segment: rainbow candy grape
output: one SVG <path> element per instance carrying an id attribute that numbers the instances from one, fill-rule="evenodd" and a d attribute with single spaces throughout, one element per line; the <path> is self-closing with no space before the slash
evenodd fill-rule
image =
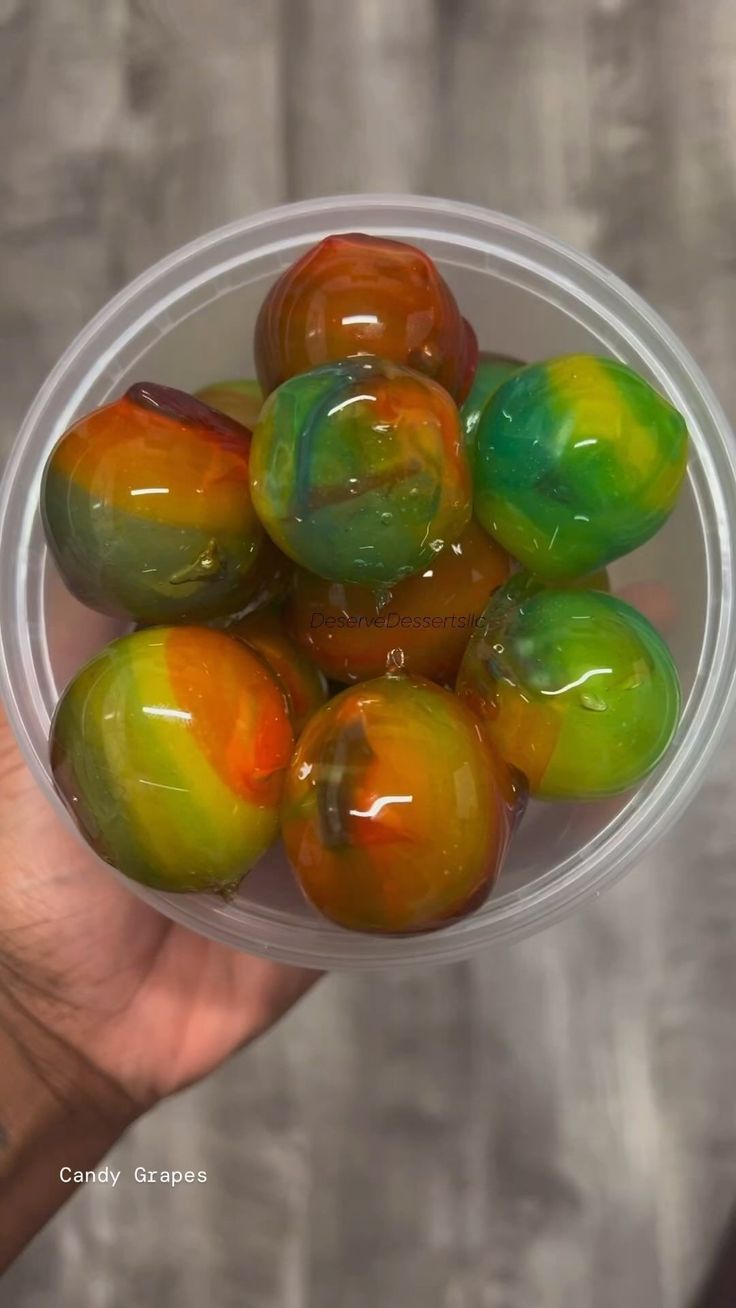
<path id="1" fill-rule="evenodd" d="M 512 829 L 517 798 L 508 771 L 483 740 L 477 722 L 456 697 L 429 681 L 393 674 L 345 690 L 316 713 L 305 728 L 290 767 L 284 794 L 281 829 L 288 854 L 305 895 L 327 918 L 352 929 L 379 932 L 415 932 L 439 927 L 482 905 L 496 880 Z"/>
<path id="2" fill-rule="evenodd" d="M 223 633 L 199 627 L 158 627 L 136 632 L 111 643 L 76 676 L 62 696 L 51 727 L 51 764 L 56 787 L 85 838 L 99 856 L 133 879 L 166 891 L 222 890 L 236 884 L 276 839 L 283 780 L 293 745 L 293 734 L 283 690 L 261 658 L 243 643 Z"/>
<path id="3" fill-rule="evenodd" d="M 445 389 L 423 376 L 379 359 L 355 359 L 325 366 L 290 379 L 267 399 L 255 429 L 251 454 L 251 487 L 254 505 L 270 536 L 289 557 L 322 577 L 371 585 L 389 585 L 415 572 L 461 532 L 470 516 L 470 476 L 456 407 Z"/>
<path id="4" fill-rule="evenodd" d="M 407 243 L 355 233 L 329 235 L 289 267 L 276 282 L 264 300 L 256 322 L 254 347 L 259 380 L 266 395 L 291 377 L 321 365 L 360 355 L 378 356 L 416 370 L 436 380 L 460 403 L 470 388 L 477 360 L 477 342 L 472 328 L 461 315 L 455 298 L 433 262 L 424 252 Z"/>
<path id="5" fill-rule="evenodd" d="M 475 513 L 482 525 L 531 572 L 545 579 L 570 579 L 588 574 L 641 545 L 660 529 L 674 506 L 685 473 L 688 441 L 685 423 L 678 411 L 630 368 L 613 360 L 579 355 L 527 366 L 503 383 L 484 407 L 477 427 L 475 461 Z"/>
<path id="6" fill-rule="evenodd" d="M 509 555 L 472 520 L 457 540 L 445 546 L 422 570 L 389 588 L 377 589 L 325 580 L 301 569 L 295 570 L 292 590 L 287 606 L 287 623 L 297 642 L 331 680 L 351 683 L 379 676 L 393 667 L 446 684 L 454 682 L 464 650 L 493 590 L 508 578 L 511 566 Z"/>
<path id="7" fill-rule="evenodd" d="M 81 418 L 61 438 L 48 460 L 42 487 L 42 514 L 48 544 L 67 587 L 88 607 L 139 622 L 204 620 L 244 607 L 252 595 L 252 576 L 265 535 L 253 509 L 249 488 L 250 434 L 244 427 L 183 392 L 150 383 L 138 383 L 120 399 Z"/>
<path id="8" fill-rule="evenodd" d="M 645 617 L 623 601 L 601 591 L 551 589 L 525 574 L 518 574 L 492 597 L 478 632 L 471 638 L 458 675 L 457 692 L 477 713 L 500 756 L 525 777 L 532 795 L 549 799 L 582 800 L 616 794 L 634 785 L 652 770 L 668 746 L 678 722 L 681 696 L 676 667 L 664 642 Z"/>

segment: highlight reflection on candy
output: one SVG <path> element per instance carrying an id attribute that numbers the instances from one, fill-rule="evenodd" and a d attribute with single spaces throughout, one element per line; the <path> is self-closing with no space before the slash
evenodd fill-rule
<path id="1" fill-rule="evenodd" d="M 476 711 L 500 756 L 527 779 L 531 793 L 542 798 L 585 799 L 615 794 L 634 785 L 652 770 L 668 747 L 680 715 L 680 688 L 676 668 L 666 645 L 647 619 L 623 601 L 603 592 L 548 588 L 521 573 L 497 591 L 488 605 L 481 628 L 472 638 L 464 656 L 457 683 L 458 694 Z"/>
<path id="2" fill-rule="evenodd" d="M 455 696 L 428 681 L 396 674 L 376 679 L 345 690 L 316 713 L 305 728 L 292 761 L 284 793 L 282 832 L 288 854 L 305 894 L 323 914 L 343 926 L 363 931 L 414 932 L 436 928 L 480 906 L 487 896 L 498 874 L 511 830 L 515 795 L 506 769 L 484 742 L 477 722 Z"/>
<path id="3" fill-rule="evenodd" d="M 390 585 L 419 570 L 447 543 L 457 538 L 470 517 L 470 476 L 456 407 L 445 390 L 425 377 L 382 360 L 365 358 L 327 365 L 288 380 L 266 401 L 254 433 L 251 457 L 251 488 L 255 508 L 274 542 L 299 564 L 327 578 L 370 585 Z"/>
<path id="4" fill-rule="evenodd" d="M 200 627 L 160 627 L 143 630 L 114 641 L 79 672 L 62 696 L 51 729 L 51 762 L 55 785 L 87 841 L 103 859 L 134 879 L 161 890 L 221 890 L 236 884 L 276 839 L 283 779 L 294 743 L 285 694 L 263 660 L 243 643 L 223 633 Z"/>
<path id="5" fill-rule="evenodd" d="M 477 359 L 477 342 L 471 326 L 462 318 L 454 296 L 432 261 L 423 251 L 403 242 L 354 233 L 331 235 L 307 252 L 281 275 L 264 299 L 255 328 L 256 372 L 266 395 L 289 378 L 324 364 L 357 355 L 378 356 L 421 372 L 443 385 L 460 403 L 470 388 Z"/>
<path id="6" fill-rule="evenodd" d="M 475 457 L 475 513 L 482 525 L 530 571 L 545 579 L 581 577 L 642 545 L 662 526 L 675 504 L 686 469 L 687 431 L 683 418 L 674 407 L 628 367 L 614 360 L 578 355 L 522 368 L 496 391 L 479 416 Z"/>
<path id="7" fill-rule="evenodd" d="M 150 383 L 138 383 L 121 398 L 77 420 L 56 445 L 47 464 L 42 487 L 42 514 L 48 544 L 67 587 L 88 607 L 143 623 L 211 618 L 243 606 L 250 597 L 252 571 L 265 536 L 253 508 L 249 488 L 250 432 L 182 391 Z"/>
<path id="8" fill-rule="evenodd" d="M 445 684 L 455 680 L 463 652 L 493 590 L 510 576 L 510 557 L 472 520 L 456 542 L 445 546 L 421 571 L 389 588 L 378 590 L 326 580 L 297 568 L 287 609 L 287 623 L 296 640 L 330 679 L 351 683 L 379 676 L 392 666 Z"/>

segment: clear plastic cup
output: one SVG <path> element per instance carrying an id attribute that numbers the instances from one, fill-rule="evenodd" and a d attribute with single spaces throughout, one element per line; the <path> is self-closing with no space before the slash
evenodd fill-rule
<path id="1" fill-rule="evenodd" d="M 84 609 L 64 589 L 46 552 L 38 508 L 41 473 L 49 451 L 74 417 L 121 393 L 135 379 L 153 380 L 191 390 L 215 379 L 252 373 L 252 329 L 259 304 L 274 278 L 308 247 L 330 232 L 355 230 L 413 241 L 434 258 L 478 333 L 481 347 L 530 359 L 577 351 L 609 354 L 631 365 L 658 386 L 685 415 L 692 440 L 688 479 L 681 501 L 664 530 L 648 545 L 612 567 L 612 589 L 647 607 L 670 643 L 682 679 L 686 705 L 676 739 L 661 766 L 632 796 L 584 806 L 531 805 L 510 853 L 500 884 L 484 909 L 458 923 L 426 936 L 387 938 L 346 932 L 320 918 L 303 900 L 278 846 L 246 877 L 235 899 L 165 894 L 128 882 L 131 889 L 170 917 L 208 936 L 274 959 L 326 968 L 390 967 L 456 960 L 498 940 L 523 936 L 550 923 L 619 878 L 681 814 L 703 776 L 732 703 L 736 662 L 734 597 L 735 447 L 726 420 L 700 370 L 670 330 L 630 289 L 594 261 L 510 217 L 435 198 L 380 195 L 324 198 L 270 210 L 206 235 L 155 265 L 107 305 L 78 337 L 42 387 L 17 437 L 0 494 L 0 684 L 21 749 L 41 787 L 69 821 L 53 790 L 47 754 L 50 717 L 64 684 L 93 653 L 122 630 L 114 621 Z"/>

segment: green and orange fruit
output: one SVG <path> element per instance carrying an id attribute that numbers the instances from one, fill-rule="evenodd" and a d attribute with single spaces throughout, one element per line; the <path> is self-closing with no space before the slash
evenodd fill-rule
<path id="1" fill-rule="evenodd" d="M 283 780 L 293 746 L 293 732 L 283 688 L 258 654 L 233 637 L 204 627 L 152 627 L 115 640 L 79 672 L 62 696 L 51 727 L 51 764 L 56 787 L 83 835 L 100 857 L 136 881 L 166 891 L 223 891 L 235 885 L 276 839 Z"/>
<path id="2" fill-rule="evenodd" d="M 206 620 L 245 607 L 254 588 L 255 567 L 265 536 L 252 505 L 249 488 L 250 431 L 187 394 L 158 384 L 138 383 L 121 398 L 77 420 L 61 438 L 49 458 L 42 485 L 42 515 L 48 544 L 64 582 L 76 597 L 93 609 L 142 623 Z"/>

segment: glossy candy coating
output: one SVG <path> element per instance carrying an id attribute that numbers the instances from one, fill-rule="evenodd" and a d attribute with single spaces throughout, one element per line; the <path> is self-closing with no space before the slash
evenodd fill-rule
<path id="1" fill-rule="evenodd" d="M 287 607 L 287 622 L 296 640 L 330 679 L 350 683 L 381 675 L 392 667 L 446 684 L 454 681 L 463 652 L 493 590 L 510 576 L 510 557 L 472 520 L 455 543 L 445 546 L 419 573 L 383 590 L 328 581 L 300 569 L 295 570 L 292 592 Z"/>
<path id="2" fill-rule="evenodd" d="M 661 527 L 674 506 L 685 473 L 687 454 L 687 429 L 680 413 L 625 364 L 580 354 L 522 368 L 496 391 L 480 414 L 474 464 L 476 517 L 530 571 L 546 579 L 580 577 L 597 569 L 643 544 Z"/>
<path id="3" fill-rule="evenodd" d="M 256 422 L 263 403 L 263 394 L 257 379 L 231 379 L 210 384 L 194 392 L 195 396 L 214 409 L 218 410 L 251 430 Z"/>
<path id="4" fill-rule="evenodd" d="M 477 712 L 500 756 L 526 778 L 532 795 L 550 799 L 590 799 L 618 793 L 636 784 L 656 765 L 669 744 L 680 715 L 680 690 L 676 667 L 662 638 L 639 612 L 617 598 L 601 592 L 547 588 L 520 573 L 496 593 L 485 612 L 483 625 L 470 641 L 458 677 L 457 692 Z"/>
<path id="5" fill-rule="evenodd" d="M 288 854 L 306 896 L 326 916 L 345 927 L 373 932 L 414 932 L 436 928 L 478 907 L 486 898 L 498 873 L 511 830 L 510 783 L 507 771 L 484 742 L 477 722 L 456 697 L 430 682 L 401 675 L 379 678 L 345 690 L 317 712 L 305 728 L 290 767 L 284 793 L 282 832 Z"/>
<path id="6" fill-rule="evenodd" d="M 381 360 L 364 358 L 330 364 L 290 379 L 267 399 L 255 429 L 251 453 L 251 486 L 254 505 L 270 536 L 285 553 L 308 569 L 330 579 L 372 585 L 390 585 L 419 570 L 446 543 L 457 538 L 470 517 L 470 476 L 457 409 L 445 389 L 419 374 Z"/>
<path id="7" fill-rule="evenodd" d="M 51 728 L 51 763 L 56 787 L 89 844 L 103 859 L 134 879 L 161 890 L 220 890 L 234 885 L 276 839 L 283 778 L 293 745 L 293 733 L 283 691 L 263 660 L 241 642 L 221 632 L 199 627 L 159 627 L 133 633 L 110 644 L 76 676 L 62 696 Z"/>
<path id="8" fill-rule="evenodd" d="M 206 625 L 226 631 L 239 620 L 270 606 L 279 604 L 284 600 L 290 589 L 295 568 L 293 561 L 283 554 L 264 532 L 264 538 L 253 565 L 248 574 L 248 585 L 246 589 L 246 602 L 241 602 L 235 610 L 209 620 Z M 147 623 L 140 626 L 156 625 Z"/>
<path id="9" fill-rule="evenodd" d="M 251 595 L 251 574 L 265 535 L 253 508 L 249 488 L 250 432 L 182 391 L 143 382 L 135 385 L 120 399 L 79 419 L 58 442 L 48 461 L 42 486 L 42 512 L 47 540 L 66 586 L 88 607 L 139 622 L 202 620 L 243 607 Z"/>
<path id="10" fill-rule="evenodd" d="M 289 706 L 295 735 L 298 736 L 308 720 L 327 699 L 327 685 L 320 671 L 288 634 L 281 617 L 274 607 L 254 612 L 229 624 L 226 629 L 228 633 L 242 640 L 260 655 L 280 682 Z"/>
<path id="11" fill-rule="evenodd" d="M 240 606 L 236 612 L 232 612 L 215 621 L 210 625 L 226 628 L 239 618 L 284 599 L 289 592 L 295 567 L 294 562 L 281 552 L 266 533 L 249 576 L 248 598 L 246 604 Z"/>
<path id="12" fill-rule="evenodd" d="M 461 407 L 460 413 L 466 441 L 466 448 L 472 465 L 478 424 L 482 410 L 490 398 L 503 382 L 524 366 L 523 361 L 512 357 L 481 350 L 478 357 L 478 362 L 471 388 Z"/>
<path id="13" fill-rule="evenodd" d="M 432 260 L 421 250 L 402 242 L 358 234 L 331 235 L 307 252 L 280 276 L 265 298 L 255 326 L 255 351 L 257 374 L 266 395 L 289 378 L 326 363 L 357 355 L 378 356 L 420 371 L 443 385 L 460 402 L 469 391 L 477 359 L 477 342 L 471 327 L 462 317 L 454 297 Z"/>

